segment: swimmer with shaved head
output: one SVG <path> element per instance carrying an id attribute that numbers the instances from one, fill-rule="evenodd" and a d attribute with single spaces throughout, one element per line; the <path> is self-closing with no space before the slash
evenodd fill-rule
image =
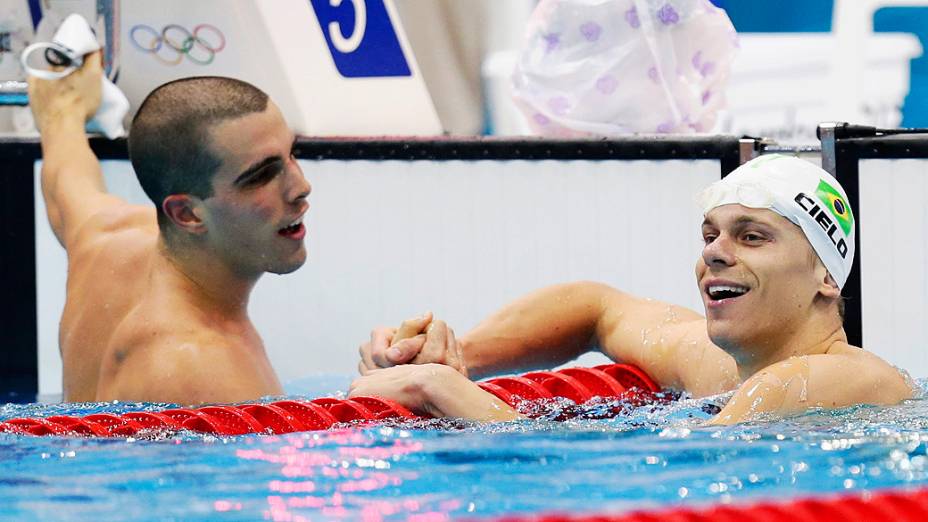
<path id="1" fill-rule="evenodd" d="M 88 55 L 82 68 L 64 79 L 52 81 L 30 79 L 30 104 L 40 131 L 43 158 L 41 184 L 51 227 L 68 255 L 67 297 L 59 334 L 65 401 L 150 401 L 189 404 L 242 401 L 283 392 L 247 310 L 251 290 L 264 272 L 283 274 L 297 270 L 306 260 L 304 217 L 310 186 L 292 154 L 294 138 L 277 106 L 262 91 L 242 81 L 217 77 L 186 78 L 160 86 L 145 99 L 135 116 L 129 135 L 129 152 L 135 172 L 155 206 L 135 206 L 106 192 L 99 161 L 89 146 L 84 126 L 100 104 L 101 65 L 99 52 Z"/>
<path id="2" fill-rule="evenodd" d="M 371 341 L 361 346 L 360 377 L 352 385 L 351 394 L 387 396 L 418 412 L 482 420 L 511 420 L 520 414 L 467 379 L 562 364 L 588 351 L 597 349 L 615 361 L 638 365 L 662 387 L 685 391 L 697 398 L 737 390 L 712 423 L 733 424 L 765 414 L 784 416 L 816 408 L 837 408 L 860 404 L 889 405 L 912 397 L 913 389 L 905 375 L 876 356 L 849 344 L 843 326 L 843 303 L 841 291 L 851 269 L 854 252 L 854 221 L 843 189 L 826 171 L 800 159 L 773 155 L 752 160 L 704 191 L 703 251 L 696 264 L 696 278 L 705 306 L 705 317 L 681 307 L 632 296 L 604 285 L 586 282 L 555 286 L 532 293 L 501 309 L 457 341 L 448 325 L 427 315 L 404 322 L 399 329 L 383 328 L 372 331 Z"/>

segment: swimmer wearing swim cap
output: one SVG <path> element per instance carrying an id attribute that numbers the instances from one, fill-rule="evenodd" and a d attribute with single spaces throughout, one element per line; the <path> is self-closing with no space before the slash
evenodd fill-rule
<path id="1" fill-rule="evenodd" d="M 614 361 L 638 365 L 664 388 L 685 391 L 697 398 L 737 390 L 711 423 L 731 424 L 763 416 L 784 416 L 803 412 L 811 408 L 837 408 L 860 404 L 889 405 L 911 397 L 913 390 L 904 374 L 878 357 L 848 343 L 843 326 L 842 288 L 851 270 L 855 246 L 854 220 L 844 188 L 828 173 L 806 161 L 792 157 L 773 155 L 751 160 L 702 192 L 698 198 L 705 213 L 702 228 L 704 247 L 696 265 L 696 280 L 704 302 L 705 316 L 679 306 L 636 297 L 599 283 L 583 282 L 559 285 L 536 291 L 504 307 L 458 340 L 446 324 L 427 314 L 404 322 L 398 329 L 380 328 L 373 331 L 370 342 L 361 345 L 360 377 L 352 385 L 352 394 L 390 396 L 423 413 L 483 420 L 517 419 L 519 414 L 468 379 L 563 364 L 588 351 L 599 350 Z"/>
<path id="2" fill-rule="evenodd" d="M 133 168 L 155 207 L 132 205 L 106 191 L 100 164 L 89 146 L 83 125 L 99 106 L 102 74 L 100 53 L 86 54 L 83 67 L 65 78 L 52 81 L 30 78 L 30 105 L 41 132 L 43 159 L 41 182 L 50 224 L 68 256 L 67 296 L 59 331 L 65 401 L 140 401 L 191 404 L 246 401 L 283 392 L 247 310 L 250 292 L 264 272 L 286 274 L 300 267 L 306 258 L 304 219 L 310 187 L 292 153 L 294 138 L 277 106 L 262 91 L 242 81 L 218 77 L 185 78 L 156 88 L 142 103 L 132 123 L 128 143 Z"/>

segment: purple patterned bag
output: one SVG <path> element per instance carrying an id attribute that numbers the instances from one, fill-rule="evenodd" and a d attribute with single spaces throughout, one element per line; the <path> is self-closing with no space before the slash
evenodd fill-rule
<path id="1" fill-rule="evenodd" d="M 736 33 L 726 13 L 706 0 L 541 0 L 528 24 L 526 40 L 513 75 L 513 96 L 535 133 L 548 136 L 569 137 L 634 133 L 678 133 L 709 132 L 713 127 L 717 111 L 725 105 L 724 89 L 738 46 Z"/>

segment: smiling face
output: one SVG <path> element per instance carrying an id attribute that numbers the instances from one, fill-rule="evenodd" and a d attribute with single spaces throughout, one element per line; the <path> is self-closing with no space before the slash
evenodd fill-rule
<path id="1" fill-rule="evenodd" d="M 294 271 L 305 262 L 307 255 L 304 243 L 305 228 L 302 222 L 309 205 L 307 201 L 311 188 L 292 154 L 294 138 L 276 105 L 269 101 L 266 110 L 221 122 L 210 130 L 210 150 L 223 161 L 212 180 L 213 194 L 202 201 L 205 240 L 214 254 L 224 259 L 234 272 L 247 276 L 254 276 L 266 272 L 282 274 Z"/>
<path id="2" fill-rule="evenodd" d="M 713 342 L 727 351 L 741 364 L 752 358 L 764 357 L 763 349 L 776 350 L 791 339 L 811 317 L 816 297 L 827 287 L 828 273 L 816 256 L 800 228 L 773 211 L 729 204 L 714 208 L 706 215 L 702 230 L 705 246 L 696 266 L 696 274 L 705 306 L 709 336 Z"/>

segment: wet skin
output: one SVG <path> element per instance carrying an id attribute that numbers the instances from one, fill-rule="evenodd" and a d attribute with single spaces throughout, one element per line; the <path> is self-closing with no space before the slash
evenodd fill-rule
<path id="1" fill-rule="evenodd" d="M 242 401 L 283 392 L 260 339 L 246 312 L 251 289 L 264 272 L 288 273 L 302 265 L 306 258 L 303 225 L 289 227 L 307 212 L 310 187 L 291 153 L 294 139 L 277 107 L 270 102 L 265 111 L 222 122 L 211 129 L 209 145 L 223 161 L 213 180 L 213 196 L 203 199 L 183 195 L 167 197 L 163 207 L 173 221 L 169 240 L 160 233 L 153 207 L 133 206 L 105 192 L 99 163 L 87 144 L 82 122 L 94 110 L 93 80 L 80 85 L 32 81 L 33 111 L 42 129 L 43 160 L 42 185 L 52 227 L 68 254 L 67 299 L 59 330 L 64 372 L 65 401 L 139 400 L 191 404 Z M 90 59 L 90 71 L 99 87 L 99 64 Z"/>
<path id="2" fill-rule="evenodd" d="M 460 377 L 465 373 L 472 377 L 562 364 L 589 350 L 598 349 L 615 361 L 635 364 L 645 370 L 663 387 L 686 391 L 697 397 L 738 390 L 712 423 L 731 424 L 764 414 L 787 415 L 816 407 L 831 408 L 859 404 L 893 404 L 912 396 L 912 388 L 900 372 L 874 355 L 847 343 L 836 301 L 841 294 L 798 227 L 771 211 L 728 204 L 709 211 L 702 229 L 705 246 L 695 269 L 707 317 L 680 307 L 635 297 L 596 283 L 581 282 L 545 288 L 511 303 L 456 341 L 446 325 L 427 316 L 408 320 L 399 329 L 381 328 L 372 332 L 371 342 L 361 345 L 361 377 L 352 384 L 352 394 L 376 393 L 406 399 L 413 408 L 478 419 L 518 418 L 513 409 L 493 403 L 489 394 L 465 404 L 463 392 L 476 385 Z M 429 372 L 414 369 L 408 362 L 427 364 Z M 405 382 L 406 389 L 398 390 L 398 382 Z"/>

